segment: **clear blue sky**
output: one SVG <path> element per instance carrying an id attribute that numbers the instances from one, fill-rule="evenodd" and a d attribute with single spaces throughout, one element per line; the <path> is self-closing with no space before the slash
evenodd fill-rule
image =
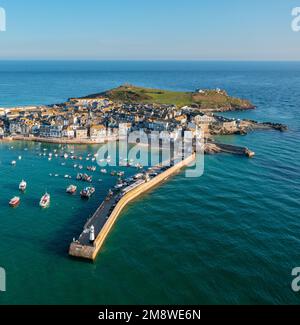
<path id="1" fill-rule="evenodd" d="M 7 31 L 0 33 L 0 58 L 13 59 L 209 59 L 232 60 L 300 60 L 300 33 L 292 32 L 290 25 L 292 20 L 291 11 L 293 7 L 300 6 L 300 0 L 105 0 L 76 0 L 72 1 L 54 0 L 0 0 L 0 7 L 5 8 L 7 15 Z"/>

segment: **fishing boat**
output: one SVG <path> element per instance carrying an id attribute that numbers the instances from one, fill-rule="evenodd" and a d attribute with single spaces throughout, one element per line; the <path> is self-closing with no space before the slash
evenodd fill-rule
<path id="1" fill-rule="evenodd" d="M 46 193 L 45 193 L 41 199 L 40 202 L 40 204 L 39 204 L 41 208 L 45 208 L 49 207 L 50 203 L 50 194 Z"/>
<path id="2" fill-rule="evenodd" d="M 19 197 L 16 197 L 12 198 L 9 202 L 9 206 L 12 207 L 17 207 L 20 203 L 20 199 Z"/>
<path id="3" fill-rule="evenodd" d="M 95 192 L 95 188 L 91 187 L 87 187 L 83 189 L 80 193 L 81 197 L 84 199 L 89 199 Z"/>
<path id="4" fill-rule="evenodd" d="M 77 181 L 78 180 L 89 182 L 92 182 L 92 176 L 85 174 L 78 173 L 76 177 Z"/>
<path id="5" fill-rule="evenodd" d="M 23 192 L 26 190 L 27 186 L 27 185 L 26 181 L 22 180 L 19 185 L 19 190 Z"/>
<path id="6" fill-rule="evenodd" d="M 83 175 L 83 180 L 87 182 L 90 182 L 91 184 L 92 180 L 92 176 L 90 176 L 86 174 Z"/>
<path id="7" fill-rule="evenodd" d="M 70 185 L 66 190 L 67 193 L 71 194 L 75 194 L 77 190 L 77 186 L 73 185 Z"/>
<path id="8" fill-rule="evenodd" d="M 121 189 L 124 185 L 121 183 L 117 184 L 113 187 L 116 189 Z"/>
<path id="9" fill-rule="evenodd" d="M 139 179 L 143 178 L 144 174 L 143 173 L 139 173 L 133 176 L 134 179 Z"/>

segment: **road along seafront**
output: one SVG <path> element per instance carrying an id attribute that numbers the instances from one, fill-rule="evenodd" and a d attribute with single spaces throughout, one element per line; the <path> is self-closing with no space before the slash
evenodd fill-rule
<path id="1" fill-rule="evenodd" d="M 181 169 L 192 165 L 196 158 L 196 153 L 192 153 L 190 156 L 180 161 L 169 167 L 160 167 L 158 166 L 150 168 L 146 174 L 148 177 L 136 181 L 125 188 L 119 193 L 115 193 L 108 195 L 104 202 L 99 207 L 94 214 L 85 225 L 83 230 L 78 240 L 74 240 L 70 245 L 69 250 L 69 255 L 73 257 L 94 261 L 99 253 L 104 242 L 120 214 L 126 205 L 130 202 L 161 183 L 165 181 L 170 177 L 178 173 Z"/>

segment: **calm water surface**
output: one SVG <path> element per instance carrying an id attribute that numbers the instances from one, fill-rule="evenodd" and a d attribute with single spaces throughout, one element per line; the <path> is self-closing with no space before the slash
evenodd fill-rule
<path id="1" fill-rule="evenodd" d="M 145 86 L 192 91 L 196 88 L 224 88 L 232 95 L 248 98 L 258 106 L 255 111 L 225 114 L 231 116 L 284 123 L 289 126 L 289 132 L 261 131 L 242 136 L 223 137 L 223 141 L 247 146 L 256 152 L 254 160 L 224 154 L 205 157 L 205 173 L 201 178 L 187 179 L 182 173 L 128 206 L 116 224 L 95 264 L 70 259 L 67 254 L 69 242 L 79 234 L 86 220 L 103 198 L 114 181 L 111 177 L 97 174 L 102 181 L 96 181 L 97 194 L 88 202 L 81 201 L 78 196 L 68 197 L 64 191 L 69 182 L 61 176 L 65 174 L 75 175 L 71 161 L 62 167 L 60 159 L 47 160 L 37 155 L 44 147 L 52 151 L 57 146 L 22 143 L 0 144 L 0 265 L 7 271 L 7 293 L 0 293 L 0 303 L 43 304 L 109 304 L 150 303 L 249 304 L 300 303 L 300 295 L 291 291 L 291 269 L 300 265 L 300 179 L 299 175 L 300 167 L 300 63 L 192 62 L 2 62 L 0 64 L 0 107 L 62 102 L 68 98 L 101 91 L 126 82 Z M 7 205 L 8 200 L 17 193 L 18 182 L 25 177 L 29 187 L 18 209 L 10 209 Z M 38 200 L 46 189 L 52 194 L 51 207 L 43 212 L 38 208 Z M 68 149 L 84 155 L 98 151 L 96 146 L 76 146 Z M 9 163 L 20 155 L 24 158 L 13 168 Z M 50 177 L 48 173 L 59 173 L 60 177 Z"/>

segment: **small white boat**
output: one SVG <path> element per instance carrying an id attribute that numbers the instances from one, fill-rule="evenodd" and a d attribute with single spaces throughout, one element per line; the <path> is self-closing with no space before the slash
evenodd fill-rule
<path id="1" fill-rule="evenodd" d="M 14 159 L 11 163 L 11 165 L 15 166 L 16 165 L 16 161 Z"/>
<path id="2" fill-rule="evenodd" d="M 45 208 L 49 207 L 50 203 L 50 194 L 46 193 L 45 193 L 41 199 L 40 202 L 40 204 L 39 204 L 41 208 Z"/>
<path id="3" fill-rule="evenodd" d="M 18 160 L 22 160 L 22 156 L 20 156 L 19 155 Z"/>
<path id="4" fill-rule="evenodd" d="M 23 192 L 26 190 L 27 186 L 26 180 L 25 182 L 23 179 L 19 185 L 19 190 Z"/>
<path id="5" fill-rule="evenodd" d="M 106 174 L 107 172 L 107 170 L 105 169 L 101 169 L 101 173 Z"/>
<path id="6" fill-rule="evenodd" d="M 16 197 L 12 198 L 9 202 L 10 207 L 17 207 L 20 203 L 20 199 L 19 197 Z"/>
<path id="7" fill-rule="evenodd" d="M 66 190 L 67 193 L 71 194 L 75 194 L 77 190 L 77 186 L 73 185 L 70 185 Z"/>
<path id="8" fill-rule="evenodd" d="M 95 192 L 95 188 L 91 187 L 87 187 L 83 189 L 80 193 L 81 197 L 87 199 L 89 199 Z"/>

